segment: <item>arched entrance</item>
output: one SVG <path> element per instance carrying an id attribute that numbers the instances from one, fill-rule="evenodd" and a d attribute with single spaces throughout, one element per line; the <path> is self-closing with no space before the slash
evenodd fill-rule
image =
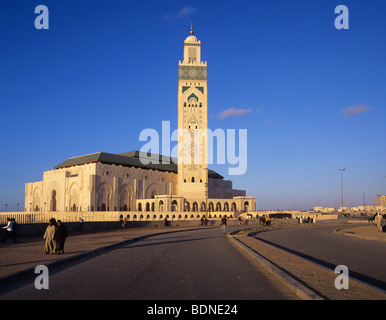
<path id="1" fill-rule="evenodd" d="M 50 211 L 56 211 L 57 202 L 56 197 L 56 190 L 53 190 L 51 194 L 50 207 Z"/>

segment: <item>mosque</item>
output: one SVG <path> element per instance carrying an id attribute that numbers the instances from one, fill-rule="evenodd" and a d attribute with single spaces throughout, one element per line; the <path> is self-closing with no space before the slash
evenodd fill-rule
<path id="1" fill-rule="evenodd" d="M 178 145 L 178 157 L 183 156 L 185 161 L 180 161 L 160 155 L 151 155 L 151 159 L 160 160 L 145 164 L 149 155 L 139 151 L 114 154 L 101 152 L 70 158 L 50 170 L 43 173 L 43 180 L 25 184 L 25 212 L 52 211 L 66 212 L 71 211 L 117 211 L 152 212 L 154 218 L 161 219 L 168 212 L 180 212 L 187 218 L 200 218 L 207 215 L 211 217 L 225 215 L 235 217 L 238 213 L 255 211 L 255 197 L 246 196 L 246 191 L 233 189 L 232 182 L 207 167 L 206 135 L 192 143 L 179 136 Z M 178 128 L 187 134 L 193 135 L 193 131 L 198 129 L 207 130 L 208 107 L 207 102 L 207 62 L 201 62 L 201 43 L 194 34 L 192 26 L 190 34 L 184 42 L 183 62 L 179 61 L 178 76 Z"/>

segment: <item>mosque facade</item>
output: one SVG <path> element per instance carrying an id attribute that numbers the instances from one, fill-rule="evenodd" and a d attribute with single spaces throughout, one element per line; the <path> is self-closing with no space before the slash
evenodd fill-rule
<path id="1" fill-rule="evenodd" d="M 101 152 L 70 158 L 50 170 L 43 173 L 43 180 L 25 184 L 25 212 L 50 211 L 96 211 L 117 211 L 154 212 L 153 217 L 160 218 L 166 212 L 183 212 L 185 217 L 192 218 L 225 214 L 236 217 L 237 213 L 255 211 L 255 197 L 246 196 L 246 191 L 233 189 L 232 182 L 209 168 L 207 164 L 207 137 L 204 133 L 196 139 L 195 132 L 206 132 L 208 120 L 207 89 L 207 62 L 201 61 L 201 42 L 194 36 L 193 28 L 184 42 L 184 56 L 178 67 L 178 129 L 182 129 L 178 142 L 178 157 L 184 161 L 154 154 L 149 157 L 155 161 L 148 162 L 149 154 L 138 151 L 115 154 Z"/>

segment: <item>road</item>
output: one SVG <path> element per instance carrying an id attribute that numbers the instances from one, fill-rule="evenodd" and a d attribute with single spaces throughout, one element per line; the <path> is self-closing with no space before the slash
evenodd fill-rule
<path id="1" fill-rule="evenodd" d="M 337 265 L 344 265 L 348 267 L 349 272 L 349 276 L 371 284 L 380 288 L 386 291 L 386 242 L 361 239 L 333 234 L 337 226 L 320 226 L 322 227 L 304 228 L 294 228 L 258 233 L 256 238 L 263 240 L 270 244 L 274 244 L 293 253 L 300 255 L 315 262 L 334 270 Z"/>
<path id="2" fill-rule="evenodd" d="M 26 284 L 12 284 L 13 290 L 1 295 L 0 299 L 37 299 L 41 300 L 52 299 L 121 299 L 144 300 L 281 300 L 299 299 L 280 283 L 255 265 L 234 247 L 220 229 L 199 230 L 173 233 L 155 236 L 129 244 L 87 260 L 73 264 L 49 275 L 49 290 L 37 290 L 34 286 L 32 277 Z"/>

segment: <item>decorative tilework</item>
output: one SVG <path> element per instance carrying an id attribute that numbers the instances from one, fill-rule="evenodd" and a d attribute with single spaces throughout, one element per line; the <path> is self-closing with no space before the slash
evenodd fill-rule
<path id="1" fill-rule="evenodd" d="M 196 87 L 200 92 L 204 94 L 204 87 L 203 87 L 199 86 L 201 87 Z"/>
<path id="2" fill-rule="evenodd" d="M 189 86 L 183 86 L 182 89 L 182 93 L 183 93 L 191 87 Z"/>
<path id="3" fill-rule="evenodd" d="M 179 79 L 182 80 L 207 80 L 207 67 L 201 66 L 179 66 Z"/>
<path id="4" fill-rule="evenodd" d="M 193 93 L 187 98 L 188 102 L 191 98 L 195 98 L 198 102 L 198 97 Z"/>

